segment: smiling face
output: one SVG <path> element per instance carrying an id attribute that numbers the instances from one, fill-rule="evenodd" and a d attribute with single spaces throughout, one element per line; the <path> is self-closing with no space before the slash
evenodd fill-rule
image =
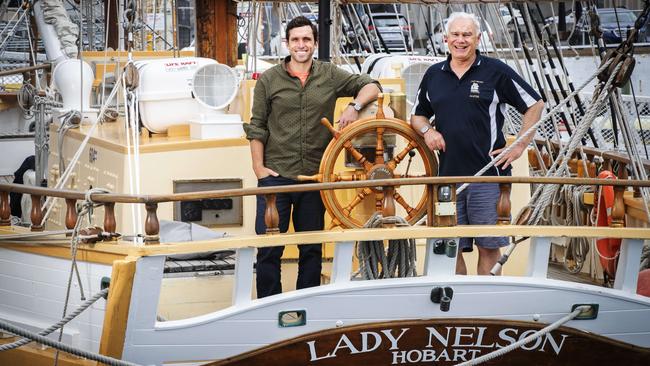
<path id="1" fill-rule="evenodd" d="M 297 27 L 290 30 L 288 36 L 288 46 L 292 62 L 301 64 L 306 63 L 311 63 L 312 58 L 315 51 L 316 43 L 312 29 L 310 26 L 304 26 L 300 27 Z"/>
<path id="2" fill-rule="evenodd" d="M 480 33 L 476 27 L 475 23 L 471 19 L 463 18 L 455 18 L 448 26 L 447 41 L 452 60 L 465 63 L 466 62 L 473 62 L 476 50 L 479 44 L 480 37 Z"/>

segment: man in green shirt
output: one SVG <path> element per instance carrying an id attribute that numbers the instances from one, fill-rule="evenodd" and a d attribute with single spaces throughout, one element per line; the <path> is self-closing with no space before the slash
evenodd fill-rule
<path id="1" fill-rule="evenodd" d="M 317 36 L 317 28 L 306 18 L 300 15 L 289 22 L 286 29 L 287 42 L 290 54 L 282 63 L 264 72 L 257 82 L 255 88 L 251 123 L 244 126 L 247 137 L 250 141 L 253 169 L 258 179 L 258 187 L 297 184 L 296 177 L 300 175 L 312 175 L 317 173 L 323 153 L 331 138 L 330 132 L 318 122 L 325 116 L 331 121 L 337 97 L 354 96 L 354 101 L 342 113 L 339 122 L 340 129 L 358 119 L 358 113 L 361 108 L 377 98 L 380 89 L 379 84 L 366 75 L 353 75 L 330 63 L 313 60 Z M 293 208 L 293 226 L 296 231 L 322 230 L 324 226 L 324 208 L 319 192 L 278 194 L 276 201 L 278 210 L 280 231 L 285 233 L 288 229 L 290 216 Z M 258 249 L 256 273 L 258 298 L 281 293 L 280 262 L 284 246 Z M 299 263 L 297 285 L 298 289 L 320 285 L 322 244 L 305 244 L 299 246 Z M 258 195 L 257 200 L 256 233 L 262 235 L 266 230 L 264 219 L 265 199 Z"/>

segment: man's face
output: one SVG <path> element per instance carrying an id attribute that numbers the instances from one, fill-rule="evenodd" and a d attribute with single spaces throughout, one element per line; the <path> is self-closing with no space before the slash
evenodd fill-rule
<path id="1" fill-rule="evenodd" d="M 315 51 L 316 42 L 312 30 L 310 26 L 303 26 L 301 27 L 294 28 L 289 31 L 288 40 L 288 46 L 291 58 L 294 62 L 305 63 L 310 61 Z"/>
<path id="2" fill-rule="evenodd" d="M 474 23 L 471 19 L 457 18 L 448 26 L 447 40 L 452 59 L 459 61 L 465 61 L 469 60 L 474 56 L 480 40 L 480 34 L 476 28 Z"/>

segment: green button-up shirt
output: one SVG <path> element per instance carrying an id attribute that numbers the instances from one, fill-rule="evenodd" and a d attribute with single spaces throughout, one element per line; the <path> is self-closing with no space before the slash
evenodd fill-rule
<path id="1" fill-rule="evenodd" d="M 303 87 L 299 79 L 289 74 L 286 68 L 287 57 L 284 62 L 264 72 L 255 85 L 251 123 L 244 126 L 247 138 L 260 140 L 264 145 L 264 165 L 284 177 L 294 179 L 299 175 L 317 174 L 323 153 L 332 137 L 331 133 L 319 122 L 321 118 L 325 117 L 332 121 L 336 100 L 339 97 L 355 96 L 364 85 L 374 82 L 368 75 L 358 75 L 349 73 L 330 63 L 314 60 L 310 73 Z"/>

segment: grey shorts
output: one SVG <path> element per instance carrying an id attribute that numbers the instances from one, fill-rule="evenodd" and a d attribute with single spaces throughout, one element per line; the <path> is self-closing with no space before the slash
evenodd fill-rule
<path id="1" fill-rule="evenodd" d="M 498 183 L 472 183 L 457 196 L 457 211 L 458 225 L 495 225 L 497 221 L 496 205 L 498 201 L 500 191 Z M 473 249 L 473 243 L 483 248 L 494 249 L 506 246 L 510 243 L 507 237 L 482 237 L 478 238 L 460 238 L 459 245 L 463 252 L 471 252 Z"/>

